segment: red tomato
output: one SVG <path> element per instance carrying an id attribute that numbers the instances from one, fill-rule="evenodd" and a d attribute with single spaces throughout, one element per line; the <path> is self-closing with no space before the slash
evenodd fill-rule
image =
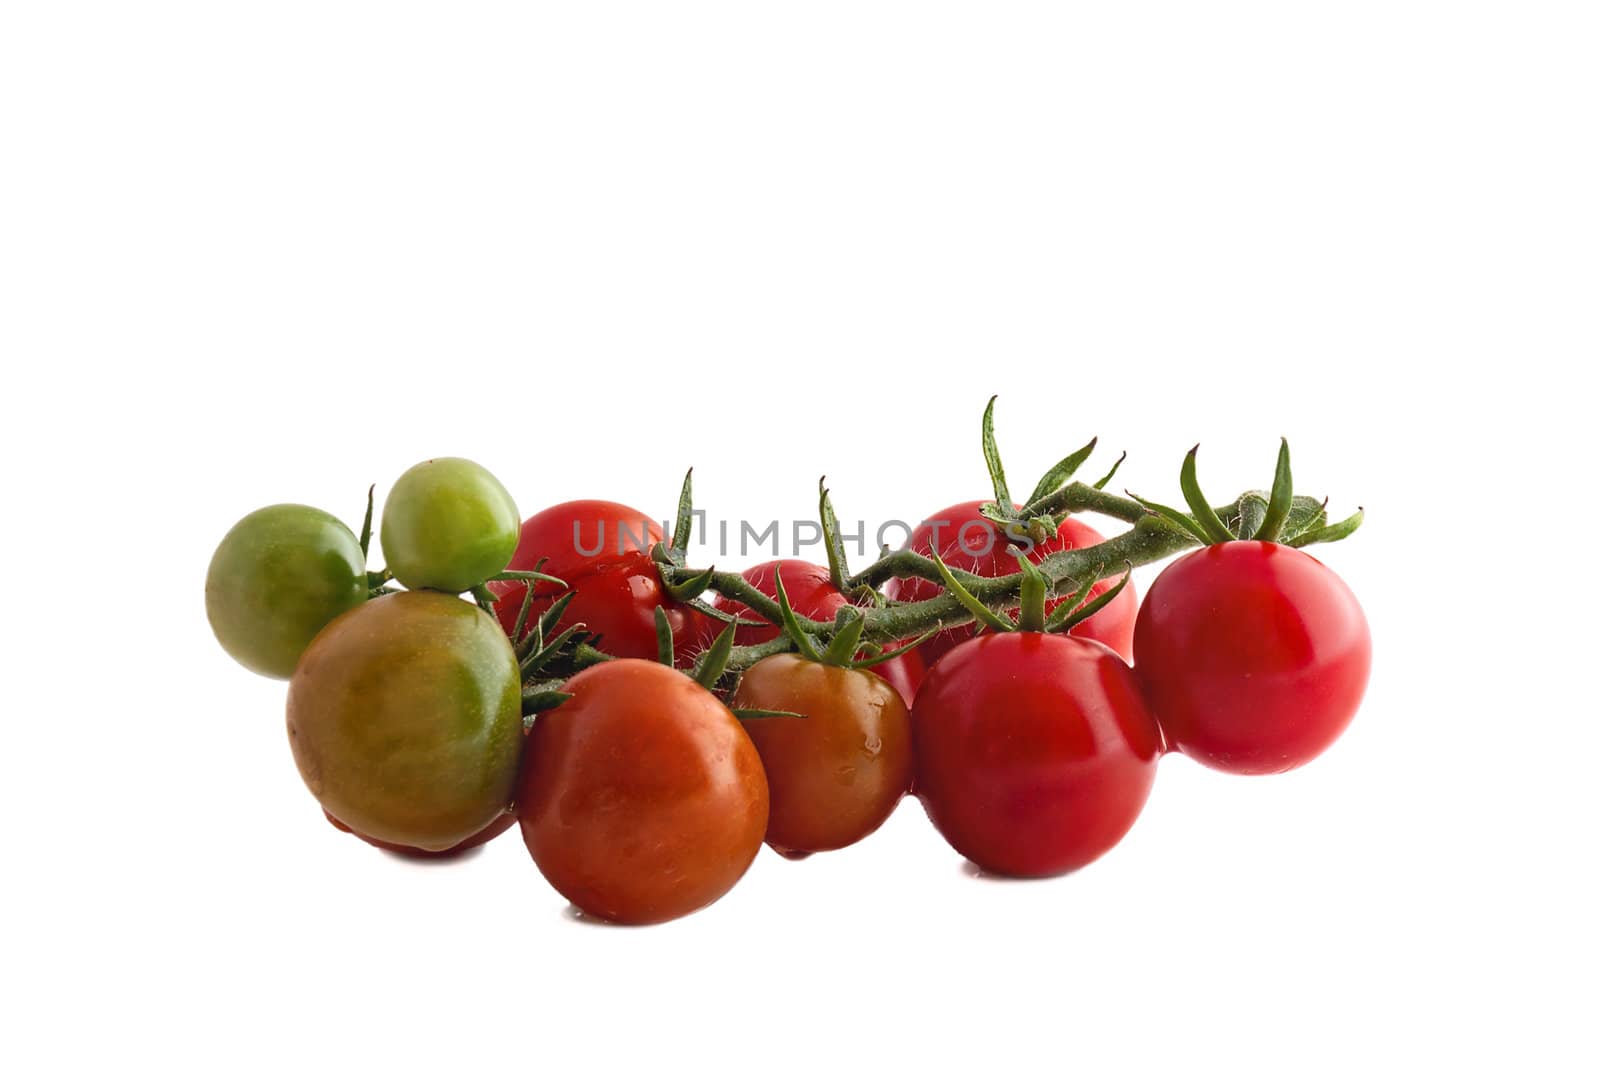
<path id="1" fill-rule="evenodd" d="M 777 593 L 777 576 L 780 566 L 785 592 L 796 615 L 816 621 L 831 621 L 841 608 L 851 602 L 832 582 L 829 569 L 804 560 L 774 560 L 760 563 L 743 572 L 742 577 L 765 594 L 775 598 Z M 890 683 L 909 706 L 925 671 L 920 647 L 870 669 Z M 754 645 L 776 638 L 782 632 L 777 625 L 740 626 L 735 641 L 740 645 Z M 728 614 L 748 619 L 761 619 L 761 615 L 745 605 L 718 595 L 713 605 Z"/>
<path id="2" fill-rule="evenodd" d="M 916 765 L 916 791 L 935 826 L 955 849 L 983 869 L 1014 876 L 1045 876 L 1068 872 L 1087 864 L 1115 845 L 1133 824 L 1150 791 L 1161 749 L 1158 731 L 1127 664 L 1100 643 L 1056 635 L 1020 632 L 984 635 L 956 647 L 930 669 L 919 692 L 912 720 Z"/>
<path id="3" fill-rule="evenodd" d="M 408 857 L 428 859 L 452 857 L 481 846 L 499 835 L 517 823 L 516 815 L 509 811 L 492 821 L 488 826 L 455 845 L 439 851 L 430 851 L 414 847 L 386 842 L 355 831 L 324 810 L 324 814 L 328 822 L 341 831 L 348 833 L 374 847 Z"/>
<path id="4" fill-rule="evenodd" d="M 568 582 L 567 591 L 545 582 L 536 588 L 530 620 L 570 590 L 575 594 L 560 620 L 562 628 L 582 622 L 591 633 L 600 635 L 597 647 L 615 656 L 654 659 L 657 653 L 655 610 L 659 605 L 666 611 L 674 637 L 679 665 L 687 665 L 706 643 L 701 614 L 668 598 L 649 554 L 650 547 L 664 539 L 661 528 L 640 511 L 607 501 L 581 500 L 559 504 L 531 516 L 522 525 L 517 548 L 507 569 L 532 570 L 547 556 L 542 571 Z M 509 636 L 527 591 L 521 582 L 493 582 L 489 587 L 499 598 L 494 609 Z"/>
<path id="5" fill-rule="evenodd" d="M 980 500 L 944 508 L 915 529 L 908 547 L 931 558 L 936 544 L 939 556 L 947 565 L 988 577 L 1008 575 L 1021 570 L 1016 558 L 1008 550 L 1010 543 L 1004 531 L 979 513 Z M 1137 599 L 1131 582 L 1116 598 L 1071 631 L 1074 636 L 1096 639 L 1127 659 L 1131 656 Z M 1035 562 L 1055 552 L 1100 544 L 1105 539 L 1091 527 L 1069 516 L 1062 520 L 1053 538 L 1036 544 L 1027 557 Z M 974 626 L 968 625 L 940 632 L 918 647 L 926 663 L 931 665 L 951 649 L 975 636 Z M 888 595 L 899 600 L 918 601 L 930 599 L 944 591 L 938 583 L 918 578 L 894 579 L 885 587 Z M 1090 597 L 1097 596 L 1115 586 L 1119 575 L 1097 582 Z M 1046 610 L 1052 610 L 1069 596 L 1049 601 Z"/>
<path id="6" fill-rule="evenodd" d="M 780 654 L 763 659 L 742 674 L 731 702 L 734 707 L 796 712 L 806 717 L 747 719 L 742 723 L 760 754 L 769 784 L 771 811 L 765 840 L 776 850 L 788 856 L 842 848 L 865 838 L 887 819 L 912 784 L 911 717 L 904 702 L 887 682 L 866 671 L 812 662 L 794 654 Z"/>
<path id="7" fill-rule="evenodd" d="M 1137 673 L 1170 746 L 1211 767 L 1243 774 L 1277 773 L 1307 762 L 1328 747 L 1346 727 L 1359 706 L 1370 671 L 1371 637 L 1362 609 L 1347 586 L 1319 561 L 1287 545 L 1237 540 L 1200 549 L 1171 563 L 1156 579 L 1139 614 L 1135 636 Z"/>
<path id="8" fill-rule="evenodd" d="M 530 733 L 516 807 L 527 849 L 543 874 L 574 906 L 587 913 L 621 923 L 653 923 L 679 917 L 715 901 L 740 879 L 760 849 L 769 814 L 768 788 L 760 757 L 739 721 L 714 696 L 680 673 L 651 661 L 622 659 L 602 663 L 578 673 L 561 687 L 573 696 L 556 708 L 538 713 Z"/>

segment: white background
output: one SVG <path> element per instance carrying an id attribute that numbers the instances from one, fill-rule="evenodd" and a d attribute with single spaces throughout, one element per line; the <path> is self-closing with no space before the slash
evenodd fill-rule
<path id="1" fill-rule="evenodd" d="M 0 18 L 0 319 L 6 469 L 5 972 L 6 1059 L 327 1062 L 1004 1062 L 1593 1062 L 1596 993 L 1592 397 L 1575 368 L 1597 355 L 1597 31 L 1593 5 L 1544 3 L 763 3 L 361 4 L 11 3 Z M 1219 500 L 1267 481 L 1279 433 L 1291 437 L 1300 487 L 1369 513 L 1357 538 L 1319 551 L 1367 605 L 1377 651 L 1369 697 L 1353 728 L 1322 761 L 1280 779 L 1232 779 L 1170 756 L 1141 822 L 1114 853 L 1073 877 L 1025 884 L 973 877 L 910 803 L 859 848 L 793 865 L 766 853 L 727 899 L 684 921 L 637 931 L 575 920 L 509 836 L 468 860 L 429 867 L 384 856 L 324 827 L 286 751 L 280 685 L 243 673 L 210 640 L 200 594 L 210 550 L 236 517 L 264 503 L 301 500 L 358 521 L 364 487 L 438 453 L 470 455 L 499 473 L 527 512 L 576 495 L 610 496 L 663 515 L 691 462 L 704 506 L 731 519 L 810 518 L 816 477 L 827 473 L 845 518 L 909 518 L 985 492 L 977 417 L 996 391 L 1002 447 L 1020 484 L 1097 432 L 1105 460 L 1130 450 L 1119 485 L 1174 501 L 1182 451 L 1203 440 L 1201 475 Z"/>

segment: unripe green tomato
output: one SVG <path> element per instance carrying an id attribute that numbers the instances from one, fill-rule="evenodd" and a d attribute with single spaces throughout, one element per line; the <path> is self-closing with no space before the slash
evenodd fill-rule
<path id="1" fill-rule="evenodd" d="M 433 589 L 457 594 L 471 589 L 504 570 L 517 545 L 521 517 L 509 492 L 489 471 L 474 462 L 459 458 L 442 458 L 423 462 L 403 473 L 384 502 L 380 538 L 386 566 L 400 583 L 411 589 Z"/>
<path id="2" fill-rule="evenodd" d="M 289 685 L 287 729 L 296 763 L 307 786 L 329 815 L 357 833 L 392 845 L 434 851 L 449 850 L 486 827 L 510 808 L 523 746 L 520 673 L 513 649 L 492 615 L 454 596 L 421 590 L 384 595 L 337 619 L 308 647 Z"/>
<path id="3" fill-rule="evenodd" d="M 243 518 L 227 533 L 214 554 L 206 578 L 206 611 L 212 629 L 221 646 L 242 665 L 268 677 L 289 678 L 309 642 L 336 616 L 364 602 L 368 593 L 365 562 L 357 537 L 336 517 L 309 506 L 285 504 L 262 508 Z"/>

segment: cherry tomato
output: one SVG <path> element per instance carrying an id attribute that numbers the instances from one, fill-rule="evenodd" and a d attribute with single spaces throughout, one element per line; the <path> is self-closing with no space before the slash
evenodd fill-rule
<path id="1" fill-rule="evenodd" d="M 395 845 L 437 852 L 453 848 L 484 829 L 510 807 L 522 748 L 520 675 L 513 650 L 493 619 L 472 605 L 442 592 L 389 593 L 337 618 L 308 647 L 289 685 L 287 727 L 296 763 L 309 789 L 330 815 L 359 834 Z"/>
<path id="2" fill-rule="evenodd" d="M 654 659 L 657 653 L 655 610 L 659 605 L 666 612 L 674 638 L 679 665 L 686 665 L 708 644 L 699 613 L 672 600 L 666 593 L 648 550 L 663 539 L 662 529 L 641 512 L 607 501 L 581 500 L 558 504 L 526 519 L 509 570 L 540 570 L 568 582 L 568 590 L 545 583 L 536 587 L 529 617 L 534 618 L 570 590 L 574 595 L 560 619 L 562 627 L 580 623 L 599 636 L 598 647 L 614 656 Z M 495 582 L 489 586 L 500 598 L 494 607 L 505 631 L 510 634 L 528 588 L 520 582 Z"/>
<path id="3" fill-rule="evenodd" d="M 742 577 L 760 591 L 775 599 L 777 592 L 777 575 L 781 572 L 785 592 L 796 615 L 817 621 L 832 621 L 840 608 L 851 602 L 834 584 L 827 568 L 804 560 L 774 560 L 759 563 L 743 572 Z M 907 705 L 911 703 L 925 671 L 920 647 L 870 669 L 891 684 Z M 736 645 L 758 645 L 779 636 L 781 628 L 772 624 L 738 627 Z M 751 608 L 736 601 L 719 596 L 714 599 L 714 606 L 726 613 L 737 617 L 760 620 L 761 616 Z M 709 637 L 715 637 L 715 625 L 707 625 Z M 891 643 L 887 648 L 897 648 L 899 643 Z"/>
<path id="4" fill-rule="evenodd" d="M 422 462 L 403 473 L 390 492 L 383 509 L 380 537 L 386 566 L 400 583 L 411 589 L 429 588 L 452 593 L 465 592 L 505 569 L 517 545 L 519 517 L 516 506 L 507 490 L 489 471 L 468 459 L 442 458 Z"/>
<path id="5" fill-rule="evenodd" d="M 336 828 L 382 850 L 413 858 L 428 859 L 439 859 L 451 857 L 479 847 L 492 840 L 517 823 L 516 815 L 509 811 L 504 812 L 481 831 L 444 850 L 433 851 L 381 841 L 352 829 L 324 810 L 326 820 Z"/>
<path id="6" fill-rule="evenodd" d="M 765 840 L 782 854 L 794 855 L 841 848 L 860 840 L 882 825 L 910 787 L 913 767 L 910 712 L 892 686 L 870 672 L 809 661 L 795 654 L 779 654 L 761 660 L 743 673 L 731 702 L 734 707 L 796 712 L 806 718 L 745 719 L 742 723 L 759 752 L 770 790 L 771 808 Z"/>
<path id="7" fill-rule="evenodd" d="M 682 916 L 718 899 L 740 879 L 759 850 L 767 824 L 769 799 L 760 757 L 738 720 L 711 694 L 680 673 L 651 661 L 619 659 L 592 666 L 561 686 L 571 699 L 534 717 L 517 803 L 525 844 L 542 874 L 581 911 L 620 923 L 654 923 Z"/>
<path id="8" fill-rule="evenodd" d="M 1004 530 L 979 514 L 983 501 L 973 501 L 943 509 L 915 528 L 908 548 L 932 558 L 935 544 L 946 565 L 989 577 L 1018 573 L 1020 565 L 1008 550 L 1010 543 Z M 1133 628 L 1137 610 L 1136 594 L 1131 583 L 1117 597 L 1071 631 L 1074 636 L 1096 639 L 1127 659 L 1132 655 Z M 1034 563 L 1051 553 L 1095 545 L 1105 540 L 1098 532 L 1071 516 L 1063 518 L 1054 537 L 1036 544 L 1027 556 Z M 969 625 L 940 632 L 917 648 L 929 666 L 954 647 L 974 637 L 975 627 Z M 938 583 L 919 578 L 893 579 L 885 588 L 889 596 L 902 600 L 918 601 L 930 599 L 944 591 Z M 1120 576 L 1114 575 L 1095 584 L 1091 598 L 1113 588 Z M 1050 600 L 1046 610 L 1052 610 L 1069 596 Z"/>
<path id="9" fill-rule="evenodd" d="M 270 677 L 288 678 L 311 640 L 336 616 L 363 603 L 368 595 L 365 562 L 357 537 L 333 515 L 308 506 L 285 504 L 263 508 L 247 516 L 230 529 L 213 555 L 206 578 L 206 614 L 217 640 L 234 659 L 251 670 Z"/>
<path id="10" fill-rule="evenodd" d="M 954 848 L 983 869 L 1014 876 L 1048 876 L 1081 868 L 1115 845 L 1132 825 L 1151 790 L 1160 749 L 1158 729 L 1125 662 L 1098 642 L 1041 633 L 1020 632 L 983 635 L 950 651 L 930 669 L 918 694 L 913 721 L 917 792 L 935 826 Z"/>
<path id="11" fill-rule="evenodd" d="M 1344 582 L 1316 559 L 1286 545 L 1237 540 L 1200 549 L 1173 562 L 1154 581 L 1139 615 L 1135 635 L 1136 670 L 1170 746 L 1209 766 L 1245 775 L 1275 773 L 1301 765 L 1325 750 L 1347 726 L 1359 706 L 1370 671 L 1371 635 L 1359 604 Z"/>

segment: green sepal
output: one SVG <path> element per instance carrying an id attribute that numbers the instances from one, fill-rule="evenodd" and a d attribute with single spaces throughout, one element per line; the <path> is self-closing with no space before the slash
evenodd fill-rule
<path id="1" fill-rule="evenodd" d="M 1288 519 L 1293 502 L 1293 491 L 1289 449 L 1286 438 L 1282 438 L 1277 460 L 1275 475 L 1266 512 L 1260 524 L 1250 536 L 1256 540 L 1271 542 L 1278 540 Z"/>
<path id="2" fill-rule="evenodd" d="M 1103 490 L 1110 482 L 1120 468 L 1128 453 L 1124 450 L 1107 473 L 1099 480 L 1093 484 L 1093 488 L 1097 490 Z"/>
<path id="3" fill-rule="evenodd" d="M 565 594 L 554 602 L 546 611 L 541 614 L 536 632 L 541 641 L 546 640 L 555 632 L 566 610 L 575 596 L 577 591 L 572 591 Z"/>
<path id="4" fill-rule="evenodd" d="M 518 611 L 511 634 L 511 639 L 514 645 L 521 640 L 525 633 L 533 599 L 533 582 L 529 582 L 525 589 L 523 599 Z"/>
<path id="5" fill-rule="evenodd" d="M 535 570 L 505 570 L 491 577 L 487 581 L 519 581 L 533 584 L 541 582 L 548 582 L 563 588 L 568 588 L 568 583 L 558 577 Z"/>
<path id="6" fill-rule="evenodd" d="M 692 676 L 696 682 L 710 691 L 725 672 L 734 646 L 736 631 L 732 626 L 723 629 L 710 646 L 699 658 Z"/>
<path id="7" fill-rule="evenodd" d="M 1171 507 L 1153 502 L 1130 492 L 1127 494 L 1153 515 L 1171 522 L 1184 532 L 1202 545 L 1209 543 L 1205 532 L 1192 517 Z"/>
<path id="8" fill-rule="evenodd" d="M 1309 532 L 1323 528 L 1327 525 L 1327 498 L 1319 499 L 1306 496 L 1296 496 L 1293 500 L 1285 528 L 1279 536 L 1280 542 L 1287 543 Z"/>
<path id="9" fill-rule="evenodd" d="M 1096 613 L 1117 596 L 1130 582 L 1133 567 L 1130 563 L 1119 581 L 1110 589 L 1096 597 L 1057 623 L 1053 633 L 1063 633 L 1067 632 Z"/>
<path id="10" fill-rule="evenodd" d="M 1023 575 L 1020 588 L 1020 608 L 1017 629 L 1030 632 L 1043 632 L 1046 621 L 1045 604 L 1050 585 L 1042 573 L 1024 553 L 1014 553 Z"/>
<path id="11" fill-rule="evenodd" d="M 686 559 L 692 533 L 693 510 L 692 495 L 692 466 L 686 473 L 681 487 L 676 516 L 671 537 L 671 553 L 675 561 L 680 562 Z"/>
<path id="12" fill-rule="evenodd" d="M 482 610 L 493 613 L 492 605 L 499 600 L 498 595 L 489 590 L 486 584 L 480 584 L 472 587 L 469 591 L 477 606 Z"/>
<path id="13" fill-rule="evenodd" d="M 669 619 L 663 607 L 658 604 L 654 611 L 654 623 L 657 645 L 657 659 L 662 665 L 670 667 L 674 666 L 674 657 L 675 653 L 674 640 Z"/>
<path id="14" fill-rule="evenodd" d="M 366 580 L 369 599 L 397 590 L 384 588 L 392 578 L 390 571 L 386 568 L 381 571 L 366 571 Z"/>
<path id="15" fill-rule="evenodd" d="M 1071 598 L 1064 600 L 1051 612 L 1044 625 L 1045 632 L 1057 632 L 1059 623 L 1081 607 L 1093 592 L 1094 585 L 1100 580 L 1105 568 L 1101 565 L 1086 581 L 1082 582 Z"/>
<path id="16" fill-rule="evenodd" d="M 883 651 L 878 654 L 854 660 L 850 663 L 851 667 L 857 669 L 868 669 L 890 661 L 911 651 L 925 642 L 939 632 L 939 627 L 919 635 L 914 639 L 903 644 L 891 650 Z"/>
<path id="17" fill-rule="evenodd" d="M 774 570 L 774 577 L 777 595 L 776 599 L 781 613 L 781 626 L 785 634 L 795 646 L 797 652 L 805 658 L 814 661 L 820 661 L 822 657 L 817 645 L 801 626 L 789 600 L 781 576 L 781 563 Z"/>
<path id="18" fill-rule="evenodd" d="M 730 712 L 739 720 L 753 719 L 786 718 L 804 719 L 809 717 L 803 714 L 793 712 L 768 709 L 744 708 L 729 708 Z"/>
<path id="19" fill-rule="evenodd" d="M 747 627 L 768 626 L 773 624 L 763 617 L 751 618 L 733 615 L 717 608 L 706 600 L 690 599 L 683 604 L 692 610 L 732 627 L 743 626 Z"/>
<path id="20" fill-rule="evenodd" d="M 525 719 L 525 725 L 532 725 L 527 721 L 538 713 L 558 707 L 575 694 L 550 687 L 550 682 L 527 687 L 522 690 L 522 708 Z"/>
<path id="21" fill-rule="evenodd" d="M 982 422 L 982 448 L 993 488 L 995 505 L 1003 516 L 1013 511 L 1013 504 L 1009 491 L 994 434 L 993 423 L 993 411 L 997 396 L 992 396 L 986 407 Z"/>
<path id="22" fill-rule="evenodd" d="M 575 625 L 562 631 L 547 641 L 543 641 L 527 657 L 520 661 L 519 666 L 524 678 L 535 676 L 556 657 L 573 638 L 588 632 L 582 625 Z"/>
<path id="23" fill-rule="evenodd" d="M 819 498 L 819 515 L 823 530 L 824 546 L 827 555 L 830 577 L 835 587 L 842 591 L 849 590 L 851 580 L 848 570 L 842 536 L 836 514 L 832 505 L 830 493 L 825 484 L 825 477 L 818 482 Z"/>
<path id="24" fill-rule="evenodd" d="M 1340 522 L 1310 530 L 1287 542 L 1291 547 L 1300 548 L 1316 544 L 1330 543 L 1345 539 L 1357 530 L 1364 520 L 1364 508 Z"/>
<path id="25" fill-rule="evenodd" d="M 1016 628 L 1012 622 L 997 614 L 977 599 L 963 586 L 938 554 L 934 553 L 929 557 L 940 575 L 941 580 L 949 592 L 981 623 L 999 632 L 1008 632 Z"/>
<path id="26" fill-rule="evenodd" d="M 1091 439 L 1087 445 L 1066 457 L 1048 471 L 1041 479 L 1023 507 L 1024 516 L 1032 514 L 1032 507 L 1066 483 L 1092 454 L 1097 444 L 1097 437 Z"/>
<path id="27" fill-rule="evenodd" d="M 1231 508 L 1224 509 L 1219 515 L 1237 539 L 1246 540 L 1252 539 L 1266 515 L 1268 504 L 1268 497 L 1259 491 L 1251 490 L 1243 493 Z"/>
<path id="28" fill-rule="evenodd" d="M 1206 499 L 1198 484 L 1196 469 L 1197 444 L 1186 455 L 1180 474 L 1180 485 L 1184 497 L 1198 526 L 1204 531 L 1206 543 L 1217 543 L 1236 540 Z"/>
<path id="29" fill-rule="evenodd" d="M 375 492 L 375 483 L 369 486 L 364 517 L 359 538 L 359 545 L 364 561 L 368 557 L 371 538 L 373 530 L 373 523 Z"/>
<path id="30" fill-rule="evenodd" d="M 668 581 L 663 571 L 662 582 L 664 589 L 671 599 L 678 602 L 686 602 L 696 600 L 710 588 L 714 579 L 715 567 L 710 567 L 705 569 L 690 571 L 688 577 L 678 581 Z"/>
<path id="31" fill-rule="evenodd" d="M 854 658 L 860 644 L 866 617 L 855 607 L 847 605 L 840 608 L 835 618 L 834 633 L 822 657 L 822 662 L 834 666 L 848 666 Z"/>

